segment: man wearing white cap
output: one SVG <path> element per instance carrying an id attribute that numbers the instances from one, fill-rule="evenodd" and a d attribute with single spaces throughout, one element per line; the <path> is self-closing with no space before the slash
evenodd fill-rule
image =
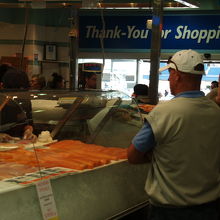
<path id="1" fill-rule="evenodd" d="M 158 105 L 150 113 L 144 126 L 134 138 L 128 150 L 128 159 L 131 164 L 140 163 L 151 162 L 149 171 L 145 186 L 145 190 L 149 197 L 150 204 L 149 217 L 150 220 L 158 220 L 162 219 L 173 220 L 215 220 L 219 219 L 218 200 L 220 196 L 220 131 L 219 127 L 220 121 L 220 108 L 212 101 L 205 97 L 203 92 L 200 91 L 201 78 L 204 73 L 204 68 L 202 56 L 194 50 L 183 50 L 176 53 L 168 62 L 167 66 L 160 71 L 168 69 L 170 74 L 169 79 L 171 93 L 175 96 L 172 100 Z"/>

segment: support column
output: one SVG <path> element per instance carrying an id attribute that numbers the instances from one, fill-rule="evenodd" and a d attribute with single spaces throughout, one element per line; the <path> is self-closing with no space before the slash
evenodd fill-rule
<path id="1" fill-rule="evenodd" d="M 150 59 L 151 63 L 150 70 L 150 75 L 149 94 L 151 104 L 157 104 L 158 102 L 158 91 L 159 75 L 158 71 L 160 62 L 160 58 L 161 40 L 162 27 L 163 21 L 162 23 L 163 17 L 163 0 L 153 0 L 153 12 L 152 21 L 153 19 L 152 25 L 152 29 L 151 48 L 151 52 Z"/>
<path id="2" fill-rule="evenodd" d="M 78 88 L 78 50 L 79 46 L 78 33 L 79 23 L 78 10 L 79 9 L 71 7 L 71 19 L 70 17 L 71 24 L 71 29 L 69 33 L 69 44 L 70 51 L 69 49 L 70 63 L 70 76 L 69 81 L 70 89 L 72 89 L 74 90 Z"/>

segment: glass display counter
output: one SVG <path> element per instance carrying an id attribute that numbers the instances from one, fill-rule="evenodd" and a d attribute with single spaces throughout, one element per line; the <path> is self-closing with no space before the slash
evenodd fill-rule
<path id="1" fill-rule="evenodd" d="M 147 165 L 129 165 L 127 161 L 126 149 L 130 144 L 133 137 L 143 125 L 142 117 L 137 108 L 130 97 L 118 91 L 29 91 L 20 92 L 14 91 L 6 91 L 0 94 L 0 180 L 1 206 L 0 210 L 1 219 L 9 220 L 14 219 L 21 220 L 39 220 L 43 219 L 40 209 L 39 201 L 37 196 L 35 184 L 43 179 L 50 179 L 59 217 L 64 220 L 77 219 L 114 219 L 114 216 L 120 216 L 147 201 L 144 186 L 148 168 Z M 24 130 L 31 127 L 35 138 L 31 140 L 23 139 Z"/>

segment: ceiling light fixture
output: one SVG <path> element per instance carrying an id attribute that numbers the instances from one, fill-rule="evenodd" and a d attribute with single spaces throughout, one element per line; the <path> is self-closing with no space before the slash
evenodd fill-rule
<path id="1" fill-rule="evenodd" d="M 199 8 L 199 7 L 198 3 L 193 3 L 195 2 L 191 3 L 193 2 L 186 0 L 188 1 L 182 0 L 173 0 L 180 3 L 190 8 Z"/>

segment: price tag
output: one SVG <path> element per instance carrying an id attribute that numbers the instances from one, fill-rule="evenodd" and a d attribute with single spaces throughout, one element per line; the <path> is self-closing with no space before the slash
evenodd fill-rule
<path id="1" fill-rule="evenodd" d="M 42 213 L 43 217 L 44 220 L 59 220 L 57 213 L 56 205 L 55 202 L 51 186 L 49 178 L 45 180 L 42 180 L 36 183 L 36 186 L 39 200 Z"/>

